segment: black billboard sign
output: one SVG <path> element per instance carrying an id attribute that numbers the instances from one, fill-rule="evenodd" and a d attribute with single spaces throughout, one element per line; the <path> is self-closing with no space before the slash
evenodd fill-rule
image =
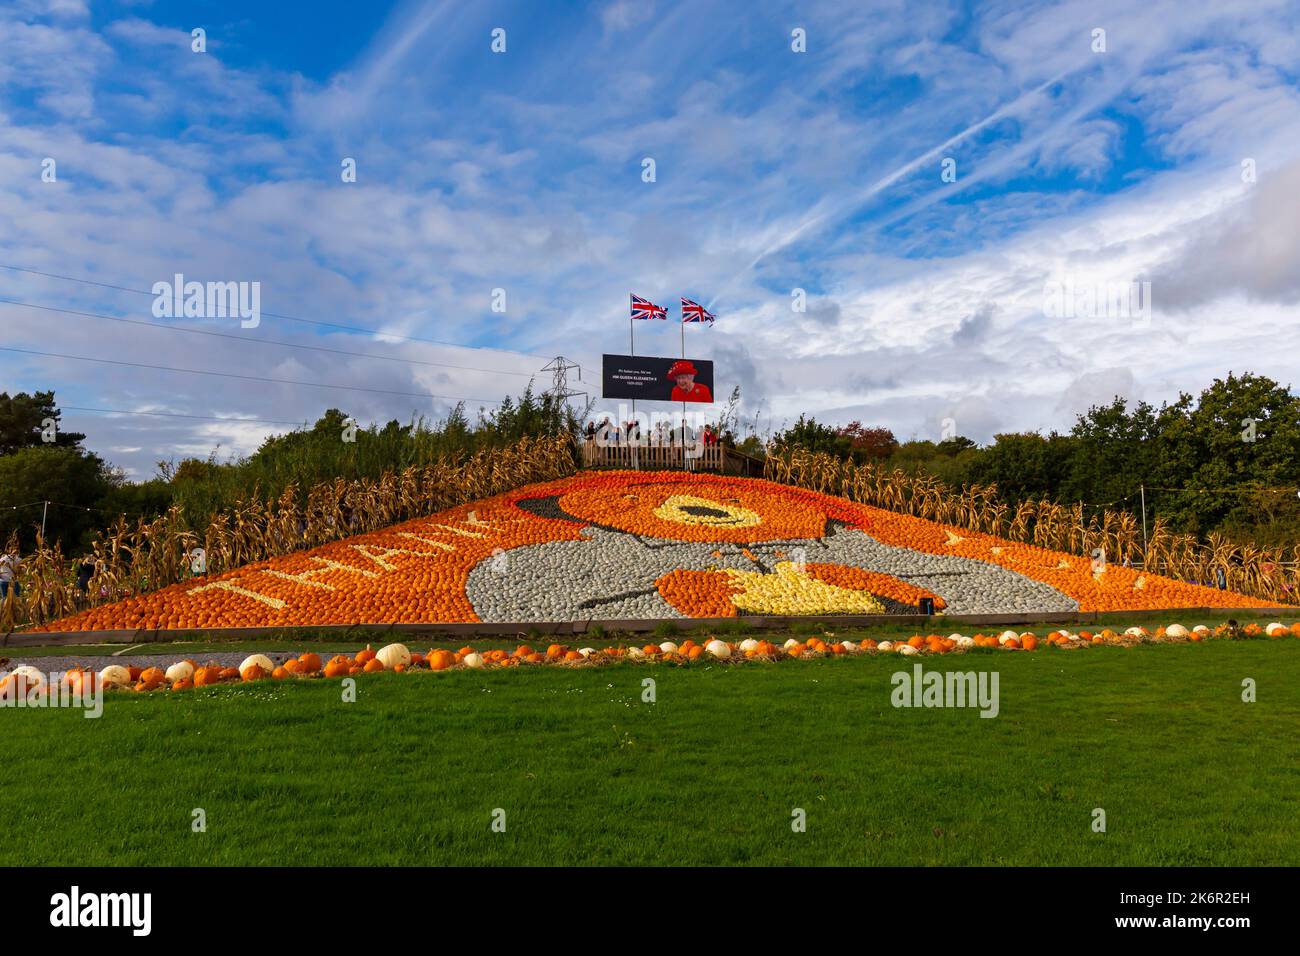
<path id="1" fill-rule="evenodd" d="M 664 357 L 619 355 L 604 354 L 602 370 L 602 397 L 632 400 L 713 403 L 713 361 Z"/>

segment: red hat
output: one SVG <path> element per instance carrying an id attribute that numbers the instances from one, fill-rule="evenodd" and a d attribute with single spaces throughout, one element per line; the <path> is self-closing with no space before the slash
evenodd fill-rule
<path id="1" fill-rule="evenodd" d="M 683 359 L 675 362 L 669 370 L 666 377 L 669 379 L 673 379 L 680 375 L 689 375 L 693 376 L 698 375 L 698 371 L 690 361 Z"/>

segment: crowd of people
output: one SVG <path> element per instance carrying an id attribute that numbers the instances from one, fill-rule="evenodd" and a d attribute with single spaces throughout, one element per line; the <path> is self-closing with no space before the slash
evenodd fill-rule
<path id="1" fill-rule="evenodd" d="M 604 446 L 636 445 L 654 447 L 694 446 L 700 443 L 709 448 L 721 443 L 721 437 L 716 426 L 706 424 L 696 431 L 684 419 L 679 427 L 673 428 L 663 421 L 656 423 L 654 427 L 643 431 L 640 421 L 632 420 L 615 425 L 607 415 L 600 423 L 591 420 L 585 429 L 586 440 Z"/>

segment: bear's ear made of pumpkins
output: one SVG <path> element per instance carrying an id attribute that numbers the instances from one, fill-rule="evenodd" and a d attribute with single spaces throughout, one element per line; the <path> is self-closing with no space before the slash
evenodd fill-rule
<path id="1" fill-rule="evenodd" d="M 778 540 L 819 539 L 824 535 L 830 514 L 813 501 L 795 497 L 776 487 L 719 478 L 705 481 L 699 476 L 645 478 L 627 474 L 595 477 L 559 495 L 558 507 L 562 513 L 592 525 L 646 537 L 686 541 L 748 543 Z"/>
<path id="2" fill-rule="evenodd" d="M 560 496 L 552 494 L 538 497 L 522 498 L 514 501 L 514 506 L 534 516 L 550 519 L 566 521 L 581 525 L 589 523 L 573 515 L 565 513 L 559 504 Z"/>

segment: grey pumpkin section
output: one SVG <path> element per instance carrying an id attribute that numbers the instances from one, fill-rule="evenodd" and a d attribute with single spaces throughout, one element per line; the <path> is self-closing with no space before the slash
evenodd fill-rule
<path id="1" fill-rule="evenodd" d="M 647 538 L 592 526 L 583 529 L 584 540 L 549 542 L 516 548 L 471 569 L 466 593 L 480 620 L 497 622 L 635 618 L 684 618 L 654 588 L 655 579 L 676 569 L 697 570 L 733 568 L 739 570 L 771 569 L 779 561 L 792 559 L 801 547 L 803 561 L 837 563 L 889 574 L 943 596 L 950 614 L 1017 612 L 1077 612 L 1078 602 L 1048 585 L 994 564 L 960 556 L 927 554 L 883 543 L 858 530 L 833 527 L 825 538 L 757 543 L 744 546 L 760 561 L 758 566 L 742 553 L 740 544 L 679 542 Z"/>

